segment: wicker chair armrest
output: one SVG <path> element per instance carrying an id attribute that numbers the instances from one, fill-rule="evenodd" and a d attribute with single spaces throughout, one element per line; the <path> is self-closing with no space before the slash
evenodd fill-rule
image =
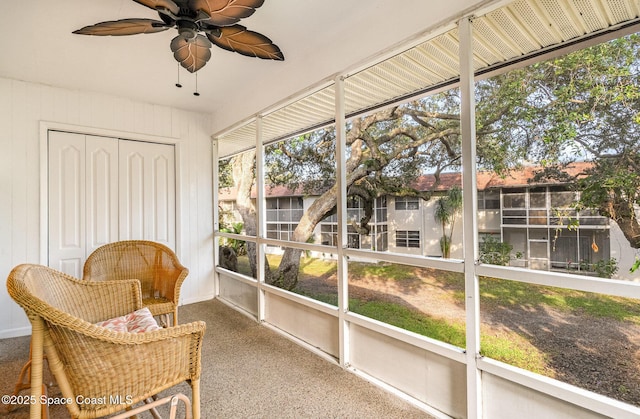
<path id="1" fill-rule="evenodd" d="M 42 314 L 43 319 L 48 323 L 54 326 L 59 326 L 64 329 L 68 329 L 75 333 L 83 335 L 89 338 L 119 345 L 140 345 L 145 343 L 162 341 L 168 339 L 181 338 L 185 336 L 189 336 L 201 340 L 204 334 L 207 324 L 203 321 L 196 321 L 166 328 L 162 328 L 152 331 L 142 333 L 120 332 L 101 326 L 67 314 L 55 311 L 54 315 Z"/>
<path id="2" fill-rule="evenodd" d="M 123 345 L 137 345 L 171 339 L 181 338 L 188 336 L 193 339 L 202 340 L 207 324 L 203 321 L 195 321 L 193 322 L 166 328 L 161 328 L 153 331 L 142 333 L 116 332 L 107 328 L 91 324 L 89 328 L 86 330 L 86 334 L 97 339 Z"/>
<path id="3" fill-rule="evenodd" d="M 49 329 L 68 378 L 68 390 L 63 390 L 63 397 L 69 397 L 76 393 L 88 397 L 102 398 L 106 395 L 130 395 L 134 397 L 126 403 L 136 403 L 186 380 L 198 380 L 201 374 L 201 350 L 203 337 L 206 326 L 204 322 L 198 321 L 178 326 L 139 334 L 116 332 L 91 324 L 77 324 L 75 328 L 62 327 L 49 323 Z M 121 410 L 124 406 L 120 405 L 109 409 L 113 411 Z"/>
<path id="4" fill-rule="evenodd" d="M 197 367 L 199 372 L 199 355 L 206 326 L 205 321 L 196 321 L 189 323 L 183 324 L 172 327 L 159 329 L 154 331 L 141 333 L 118 332 L 92 324 L 86 324 L 76 330 L 85 337 L 90 346 L 109 345 L 119 352 L 125 353 L 130 352 L 130 357 L 123 355 L 123 368 L 131 368 L 130 360 L 139 356 L 145 345 L 152 346 L 160 344 L 159 348 L 169 342 L 178 343 L 182 349 L 178 354 L 171 350 L 168 357 L 186 356 L 193 357 L 198 355 Z M 163 356 L 161 349 L 157 356 Z M 74 346 L 70 346 L 70 350 L 74 350 Z M 159 362 L 157 358 L 152 362 Z"/>
<path id="5" fill-rule="evenodd" d="M 178 264 L 176 267 L 177 270 L 179 270 L 179 274 L 177 277 L 173 286 L 172 293 L 173 295 L 170 296 L 170 300 L 174 302 L 176 305 L 179 304 L 179 300 L 181 288 L 183 283 L 187 277 L 189 273 L 188 268 Z"/>

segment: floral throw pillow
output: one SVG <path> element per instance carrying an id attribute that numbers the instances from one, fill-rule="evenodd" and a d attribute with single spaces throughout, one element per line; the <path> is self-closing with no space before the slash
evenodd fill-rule
<path id="1" fill-rule="evenodd" d="M 147 307 L 143 308 L 128 314 L 96 323 L 96 325 L 118 332 L 141 333 L 148 332 L 162 328 L 157 323 L 153 316 Z"/>

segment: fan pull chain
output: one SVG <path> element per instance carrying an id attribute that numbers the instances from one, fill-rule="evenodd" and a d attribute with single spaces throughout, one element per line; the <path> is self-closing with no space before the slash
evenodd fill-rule
<path id="1" fill-rule="evenodd" d="M 198 75 L 196 70 L 195 75 L 196 80 L 195 85 L 196 86 L 195 91 L 192 95 L 197 96 L 201 95 L 198 93 Z M 194 46 L 195 52 L 195 60 L 194 64 L 197 65 L 197 52 L 198 50 L 197 39 L 196 37 L 196 42 L 194 43 L 195 47 Z"/>
<path id="2" fill-rule="evenodd" d="M 180 82 L 180 65 L 178 62 L 178 66 L 177 83 L 175 85 L 176 87 L 181 88 L 182 86 L 182 84 Z"/>

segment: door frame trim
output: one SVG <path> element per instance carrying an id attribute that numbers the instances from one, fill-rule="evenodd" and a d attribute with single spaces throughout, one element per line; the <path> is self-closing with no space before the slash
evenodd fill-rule
<path id="1" fill-rule="evenodd" d="M 182 236 L 181 232 L 182 182 L 181 169 L 182 165 L 181 146 L 182 141 L 178 138 L 159 136 L 147 134 L 84 126 L 41 120 L 39 124 L 40 154 L 40 264 L 48 266 L 48 261 L 49 222 L 48 218 L 49 208 L 48 184 L 49 178 L 48 155 L 48 134 L 49 130 L 81 134 L 116 138 L 125 140 L 174 145 L 175 155 L 175 215 L 176 219 L 175 228 L 175 254 L 180 258 L 182 254 L 181 248 Z"/>

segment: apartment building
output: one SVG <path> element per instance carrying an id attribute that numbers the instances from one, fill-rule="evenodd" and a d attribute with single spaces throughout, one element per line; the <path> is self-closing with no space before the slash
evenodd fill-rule
<path id="1" fill-rule="evenodd" d="M 555 270 L 565 272 L 595 274 L 596 267 L 608 264 L 631 266 L 635 256 L 615 222 L 591 209 L 578 210 L 575 206 L 580 194 L 571 185 L 553 180 L 531 181 L 539 168 L 529 166 L 503 177 L 489 172 L 478 172 L 477 222 L 480 242 L 490 236 L 511 246 L 509 265 L 539 270 Z M 443 173 L 437 185 L 434 176 L 426 175 L 416 180 L 414 187 L 420 191 L 433 191 L 432 199 L 426 200 L 417 197 L 385 195 L 375 199 L 367 234 L 360 231 L 359 224 L 365 213 L 365 204 L 359 196 L 348 196 L 347 201 L 348 220 L 347 233 L 349 248 L 442 258 L 440 240 L 443 235 L 442 225 L 435 216 L 437 202 L 450 188 L 462 185 L 460 173 Z M 305 195 L 300 191 L 280 186 L 266 189 L 266 201 L 267 239 L 290 240 L 299 220 L 318 195 Z M 337 216 L 333 214 L 322 220 L 315 228 L 313 243 L 336 246 L 338 231 Z M 458 215 L 451 224 L 446 224 L 444 234 L 451 234 L 450 258 L 463 259 L 462 217 Z M 234 208 L 234 193 L 228 188 L 220 193 L 220 205 L 229 222 L 242 222 Z M 571 175 L 580 175 L 590 163 L 575 163 L 567 169 Z M 627 269 L 619 269 L 615 277 L 625 278 Z M 270 247 L 269 252 L 278 252 L 280 248 Z"/>

